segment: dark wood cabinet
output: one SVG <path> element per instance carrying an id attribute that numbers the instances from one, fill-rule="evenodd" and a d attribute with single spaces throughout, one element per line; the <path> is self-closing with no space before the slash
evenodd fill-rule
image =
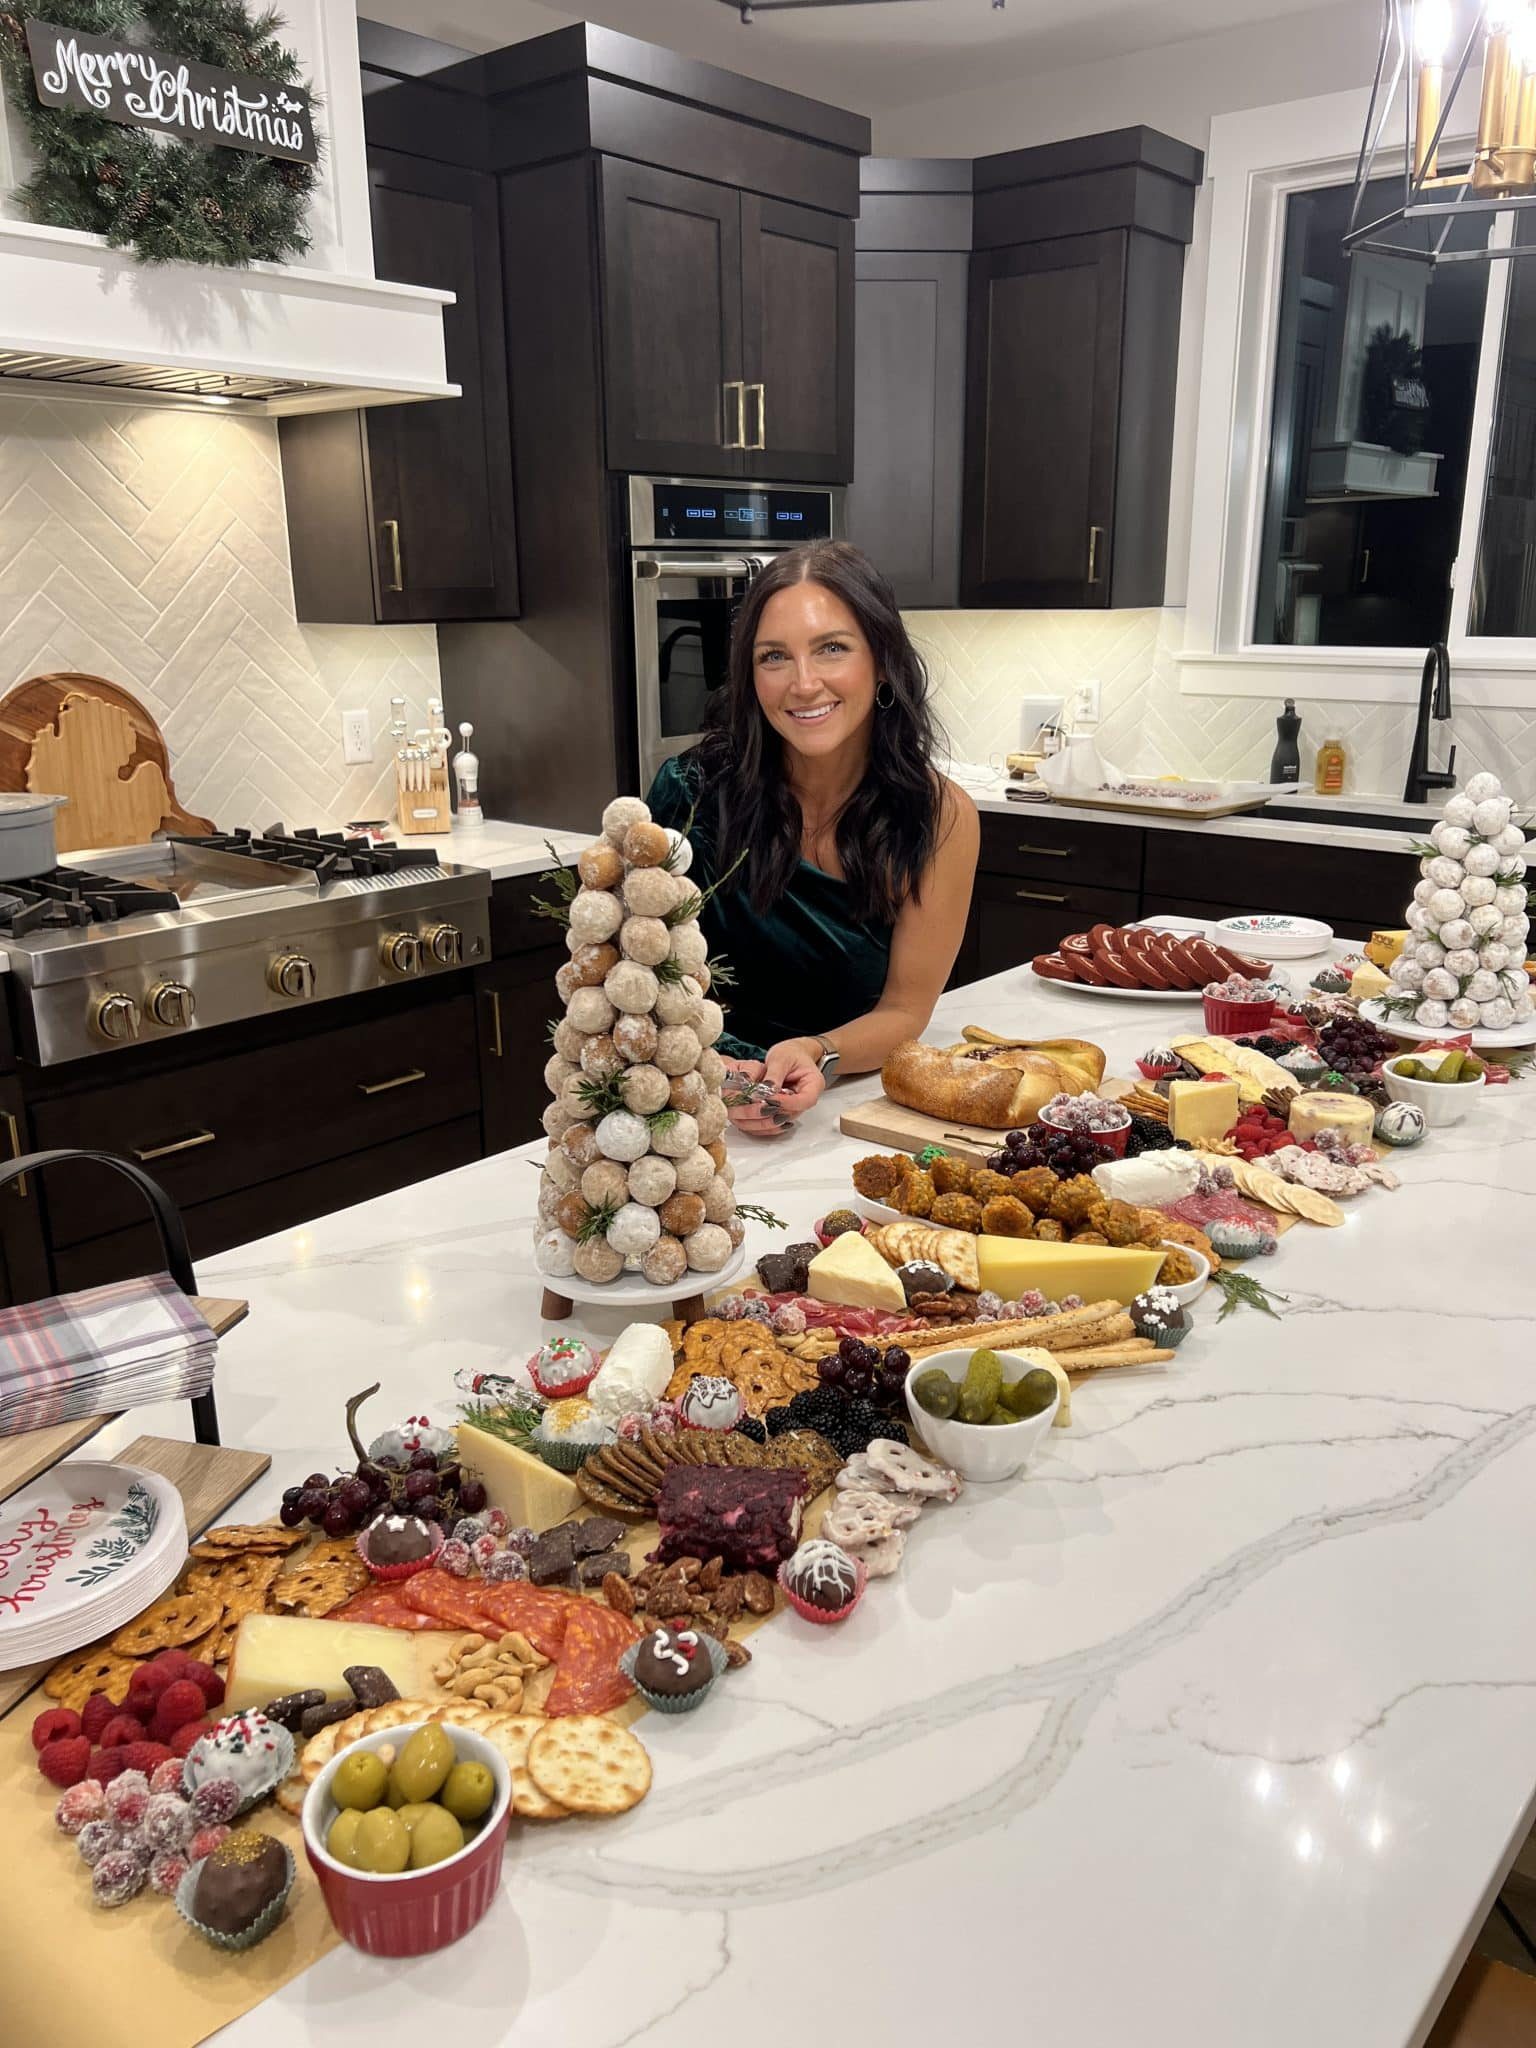
<path id="1" fill-rule="evenodd" d="M 321 623 L 403 623 L 516 617 L 519 601 L 496 182 L 488 174 L 376 147 L 368 156 L 376 272 L 383 278 L 451 290 L 456 300 L 443 311 L 447 375 L 463 387 L 460 398 L 284 419 L 280 428 L 297 615 L 301 621 Z"/>
<path id="2" fill-rule="evenodd" d="M 1006 877 L 987 874 L 978 876 L 975 895 L 977 933 L 976 972 L 984 976 L 1019 966 L 1041 953 L 1054 950 L 1063 937 L 1098 923 L 1122 924 L 1136 920 L 1140 899 L 1134 891 L 1090 887 L 1063 879 Z"/>
<path id="3" fill-rule="evenodd" d="M 491 1154 L 539 1137 L 542 1113 L 550 1099 L 543 1075 L 550 1053 L 549 1022 L 561 1012 L 553 978 L 569 957 L 557 926 L 539 912 L 537 898 L 550 896 L 549 886 L 538 876 L 502 880 L 493 887 L 491 905 L 492 961 L 475 974 L 484 1152 Z"/>
<path id="4" fill-rule="evenodd" d="M 829 214 L 647 165 L 607 158 L 600 165 L 607 457 L 613 470 L 820 481 L 844 481 L 852 469 L 853 324 L 851 223 Z"/>
<path id="5" fill-rule="evenodd" d="M 41 1298 L 51 1292 L 49 1267 L 40 1211 L 37 1177 L 28 1175 L 0 1186 L 0 1306 L 10 1306 Z M 29 1135 L 26 1107 L 19 1081 L 13 1074 L 0 1078 L 0 1130 L 3 1134 L 3 1157 L 12 1160 L 36 1148 Z"/>
<path id="6" fill-rule="evenodd" d="M 1134 129 L 982 159 L 976 166 L 967 350 L 961 597 L 967 605 L 1066 608 L 1152 605 L 1162 603 L 1183 253 L 1191 235 L 1200 153 L 1147 129 Z"/>
<path id="7" fill-rule="evenodd" d="M 1323 918 L 1342 937 L 1366 937 L 1373 928 L 1398 926 L 1417 877 L 1412 854 L 1340 849 L 1332 845 L 1234 836 L 1221 839 L 1219 856 L 1212 858 L 1209 842 L 1196 833 L 1152 831 L 1146 834 L 1145 890 L 1149 910 L 1192 902 L 1205 906 L 1185 914 L 1215 917 L 1266 911 Z"/>

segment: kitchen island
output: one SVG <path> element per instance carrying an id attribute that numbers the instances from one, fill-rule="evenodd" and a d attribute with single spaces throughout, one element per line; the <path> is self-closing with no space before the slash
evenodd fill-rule
<path id="1" fill-rule="evenodd" d="M 1070 1429 L 1053 1432 L 1028 1475 L 924 1516 L 897 1577 L 875 1583 L 848 1625 L 828 1632 L 779 1616 L 699 1717 L 644 1719 L 656 1789 L 623 1821 L 515 1832 L 493 1917 L 457 1948 L 410 1965 L 379 1964 L 341 1948 L 221 2036 L 233 2048 L 458 2041 L 586 2048 L 779 2046 L 813 2033 L 850 2042 L 930 2043 L 966 2028 L 1058 2048 L 1400 2048 L 1423 2035 L 1529 1824 L 1536 1776 L 1536 1586 L 1524 1565 L 1536 1527 L 1536 1422 L 1530 1246 L 1536 1203 L 1536 1097 L 1519 1085 L 1486 1092 L 1463 1123 L 1394 1158 L 1403 1187 L 1359 1197 L 1335 1232 L 1298 1224 L 1258 1275 L 1286 1299 L 1279 1321 L 1245 1308 L 1217 1327 L 1214 1295 L 1167 1369 L 1079 1381 Z M 240 1516 L 273 1511 L 282 1487 L 342 1456 L 345 1397 L 381 1379 L 370 1413 L 451 1413 L 453 1373 L 523 1359 L 541 1334 L 529 1236 L 536 1182 L 528 1146 L 203 1263 L 204 1291 L 250 1298 L 251 1320 L 222 1344 L 218 1393 L 226 1440 L 270 1449 L 274 1465 Z M 1033 990 L 1017 971 L 947 995 L 928 1036 L 942 1043 L 963 1026 L 1092 1037 L 1123 1074 L 1137 1050 L 1197 1023 L 1198 1007 Z M 797 1235 L 840 1196 L 861 1146 L 836 1134 L 837 1108 L 874 1090 L 866 1078 L 845 1083 L 787 1140 L 733 1145 L 742 1196 L 771 1206 Z M 101 1442 L 185 1426 L 185 1410 L 136 1411 Z M 580 1311 L 568 1329 L 606 1340 L 623 1318 Z"/>

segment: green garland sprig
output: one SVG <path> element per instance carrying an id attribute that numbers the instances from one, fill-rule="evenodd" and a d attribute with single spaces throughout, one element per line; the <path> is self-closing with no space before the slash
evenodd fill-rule
<path id="1" fill-rule="evenodd" d="M 297 257 L 310 246 L 308 215 L 316 168 L 301 162 L 166 138 L 78 110 L 46 107 L 37 99 L 22 14 L 0 0 L 0 81 L 24 122 L 37 167 L 19 190 L 20 201 L 35 222 L 102 235 L 113 247 L 130 248 L 143 263 L 179 262 L 233 267 Z M 310 89 L 297 56 L 276 39 L 283 18 L 271 8 L 253 16 L 240 0 L 48 0 L 47 19 L 82 34 L 143 43 L 166 55 Z"/>

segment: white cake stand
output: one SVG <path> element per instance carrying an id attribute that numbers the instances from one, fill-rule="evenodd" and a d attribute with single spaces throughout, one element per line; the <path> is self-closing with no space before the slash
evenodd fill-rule
<path id="1" fill-rule="evenodd" d="M 744 1270 L 748 1262 L 745 1244 L 716 1273 L 688 1273 L 670 1286 L 651 1283 L 641 1275 L 626 1274 L 609 1283 L 592 1283 L 575 1276 L 545 1280 L 541 1314 L 547 1322 L 569 1318 L 576 1303 L 595 1307 L 664 1309 L 670 1305 L 677 1320 L 690 1324 L 706 1315 L 705 1296 L 726 1286 Z"/>

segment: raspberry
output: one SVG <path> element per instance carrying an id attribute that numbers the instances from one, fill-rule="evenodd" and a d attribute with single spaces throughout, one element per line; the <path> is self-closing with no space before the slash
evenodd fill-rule
<path id="1" fill-rule="evenodd" d="M 53 1784 L 62 1790 L 77 1784 L 88 1775 L 92 1746 L 84 1735 L 63 1737 L 49 1743 L 38 1754 L 38 1770 Z"/>
<path id="2" fill-rule="evenodd" d="M 177 1648 L 160 1651 L 151 1661 L 151 1667 L 158 1671 L 169 1674 L 172 1679 L 181 1677 L 192 1660 L 185 1650 Z"/>
<path id="3" fill-rule="evenodd" d="M 104 1817 L 86 1822 L 76 1837 L 77 1850 L 81 1858 L 89 1865 L 93 1865 L 106 1853 L 117 1848 L 119 1843 L 119 1831 L 114 1823 Z"/>
<path id="4" fill-rule="evenodd" d="M 60 1708 L 49 1708 L 39 1713 L 32 1724 L 31 1737 L 34 1749 L 40 1751 L 50 1742 L 62 1738 L 79 1736 L 82 1731 L 79 1716 L 71 1710 Z"/>
<path id="5" fill-rule="evenodd" d="M 85 1775 L 97 1780 L 105 1786 L 127 1767 L 127 1751 L 125 1747 L 103 1748 L 97 1749 L 91 1757 Z"/>
<path id="6" fill-rule="evenodd" d="M 163 1896 L 173 1896 L 189 1866 L 185 1855 L 178 1851 L 169 1851 L 157 1855 L 150 1865 L 148 1879 L 150 1889 Z"/>
<path id="7" fill-rule="evenodd" d="M 107 1908 L 119 1906 L 133 1897 L 144 1887 L 146 1870 L 129 1852 L 122 1850 L 110 1850 L 96 1862 L 93 1872 L 93 1891 L 97 1904 Z"/>
<path id="8" fill-rule="evenodd" d="M 205 1709 L 217 1707 L 222 1703 L 225 1695 L 225 1682 L 211 1666 L 194 1660 L 188 1663 L 184 1676 L 186 1680 L 196 1685 L 202 1693 Z"/>
<path id="9" fill-rule="evenodd" d="M 130 1713 L 118 1713 L 106 1725 L 97 1739 L 101 1747 L 111 1747 L 141 1741 L 145 1738 L 146 1732 L 144 1724 Z"/>
<path id="10" fill-rule="evenodd" d="M 203 1717 L 208 1709 L 201 1688 L 189 1679 L 177 1678 L 161 1694 L 155 1708 L 150 1732 L 157 1741 L 167 1741 L 180 1727 Z"/>
<path id="11" fill-rule="evenodd" d="M 101 1732 L 110 1720 L 120 1713 L 122 1707 L 103 1692 L 95 1692 L 88 1699 L 81 1713 L 79 1731 L 89 1738 L 93 1744 L 99 1742 Z"/>
<path id="12" fill-rule="evenodd" d="M 130 1767 L 125 1758 L 125 1766 L 109 1785 L 105 1797 L 107 1813 L 123 1828 L 135 1827 L 142 1821 L 149 1802 L 148 1780 L 145 1774 Z"/>
<path id="13" fill-rule="evenodd" d="M 143 1741 L 127 1745 L 124 1750 L 124 1768 L 141 1774 L 148 1780 L 161 1765 L 168 1760 L 174 1760 L 173 1754 L 166 1745 L 148 1741 Z"/>
<path id="14" fill-rule="evenodd" d="M 173 1755 L 159 1763 L 150 1774 L 149 1783 L 152 1794 L 171 1793 L 180 1793 L 182 1789 L 182 1762 Z"/>
<path id="15" fill-rule="evenodd" d="M 231 1821 L 239 1808 L 241 1800 L 240 1788 L 232 1778 L 218 1777 L 205 1780 L 191 1795 L 190 1808 L 194 1826 L 202 1828 Z"/>
<path id="16" fill-rule="evenodd" d="M 147 1720 L 152 1715 L 154 1706 L 160 1695 L 173 1681 L 174 1675 L 151 1663 L 138 1665 L 130 1679 L 127 1698 L 129 1710 L 141 1715 Z"/>
<path id="17" fill-rule="evenodd" d="M 196 1862 L 211 1854 L 232 1832 L 229 1826 L 220 1824 L 203 1827 L 192 1836 L 187 1851 L 189 1861 Z"/>
<path id="18" fill-rule="evenodd" d="M 150 1796 L 141 1826 L 147 1843 L 156 1851 L 180 1851 L 191 1833 L 191 1807 L 178 1793 L 161 1793 Z"/>
<path id="19" fill-rule="evenodd" d="M 104 1790 L 95 1780 L 83 1779 L 63 1792 L 55 1808 L 55 1822 L 60 1831 L 76 1837 L 88 1823 L 104 1816 Z"/>
<path id="20" fill-rule="evenodd" d="M 207 1716 L 195 1722 L 190 1722 L 177 1729 L 170 1742 L 171 1753 L 176 1757 L 185 1758 L 197 1741 L 215 1726 L 213 1719 Z"/>

